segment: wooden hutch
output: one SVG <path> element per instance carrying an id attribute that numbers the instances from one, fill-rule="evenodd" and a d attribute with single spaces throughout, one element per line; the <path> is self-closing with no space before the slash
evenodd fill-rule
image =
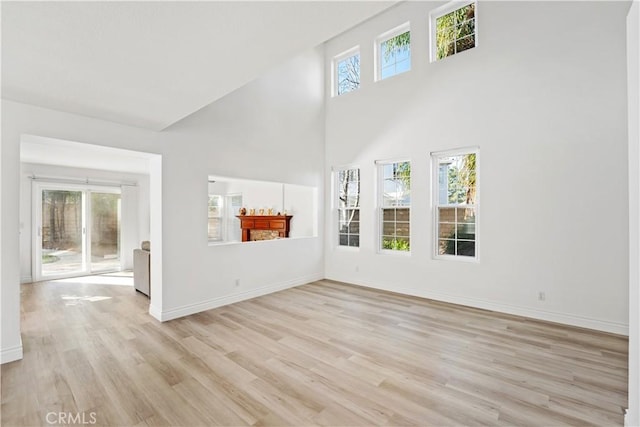
<path id="1" fill-rule="evenodd" d="M 270 231 L 277 232 L 277 238 L 284 238 L 289 237 L 290 227 L 290 222 L 293 215 L 261 215 L 257 216 L 251 215 L 238 215 L 237 218 L 241 221 L 242 237 L 243 242 L 257 239 L 252 239 L 251 233 L 257 231 Z"/>

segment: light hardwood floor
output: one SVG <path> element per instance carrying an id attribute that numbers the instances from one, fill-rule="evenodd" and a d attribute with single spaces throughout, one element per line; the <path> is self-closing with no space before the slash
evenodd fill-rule
<path id="1" fill-rule="evenodd" d="M 627 338 L 327 281 L 322 281 L 161 324 L 147 314 L 148 300 L 129 287 L 81 284 L 42 283 L 22 285 L 22 329 L 24 360 L 2 365 L 2 425 L 45 425 L 60 413 L 83 413 L 85 423 L 96 419 L 96 425 L 173 425 L 178 426 L 235 425 L 346 426 L 394 425 L 442 426 L 451 425 L 520 425 L 539 426 L 572 425 L 622 425 L 627 396 Z"/>

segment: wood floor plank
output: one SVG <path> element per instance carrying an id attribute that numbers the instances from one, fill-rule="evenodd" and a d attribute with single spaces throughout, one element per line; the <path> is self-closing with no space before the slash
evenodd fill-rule
<path id="1" fill-rule="evenodd" d="M 193 406 L 198 408 L 205 416 L 207 420 L 207 424 L 214 425 L 246 425 L 246 420 L 241 417 L 215 395 L 208 390 L 193 378 L 189 378 L 180 383 L 173 386 L 174 390 Z"/>
<path id="2" fill-rule="evenodd" d="M 22 285 L 22 333 L 24 360 L 2 365 L 1 426 L 47 425 L 46 413 L 96 414 L 96 425 L 113 426 L 426 426 L 492 425 L 499 426 L 621 425 L 627 398 L 628 341 L 625 337 L 324 280 L 160 324 L 148 315 L 148 299 L 130 287 L 56 281 Z"/>
<path id="3" fill-rule="evenodd" d="M 194 379 L 207 390 L 207 393 L 213 401 L 213 405 L 216 406 L 218 401 L 222 405 L 230 410 L 238 417 L 244 421 L 244 422 L 237 425 L 252 425 L 258 422 L 258 418 L 264 417 L 269 413 L 269 409 L 250 397 L 239 387 L 221 377 L 199 358 L 195 357 L 187 357 L 178 361 L 185 369 L 189 371 Z M 182 394 L 186 394 L 183 390 Z"/>

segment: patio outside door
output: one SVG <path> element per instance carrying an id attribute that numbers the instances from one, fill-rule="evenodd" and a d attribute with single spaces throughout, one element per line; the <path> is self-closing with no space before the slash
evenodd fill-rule
<path id="1" fill-rule="evenodd" d="M 91 272 L 110 271 L 116 271 L 120 269 L 120 193 L 114 193 L 100 192 L 90 191 L 90 220 L 91 224 L 90 243 L 90 258 L 91 262 L 90 266 Z"/>
<path id="2" fill-rule="evenodd" d="M 94 190 L 77 186 L 64 186 L 51 184 L 37 183 L 34 186 L 34 280 L 42 280 L 83 275 L 94 273 L 120 270 L 120 189 Z"/>

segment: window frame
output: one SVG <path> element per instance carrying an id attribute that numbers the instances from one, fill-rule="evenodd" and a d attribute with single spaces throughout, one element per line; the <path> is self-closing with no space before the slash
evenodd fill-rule
<path id="1" fill-rule="evenodd" d="M 333 57 L 332 62 L 332 97 L 336 97 L 348 94 L 357 91 L 361 88 L 362 84 L 361 75 L 362 77 L 362 68 L 360 47 L 361 46 L 357 45 Z M 341 93 L 338 92 L 338 87 L 339 83 L 338 76 L 338 64 L 342 61 L 356 55 L 360 56 L 359 57 L 359 76 L 360 80 L 358 84 L 358 87 L 354 89 L 347 92 Z"/>
<path id="2" fill-rule="evenodd" d="M 334 231 L 335 247 L 339 248 L 342 250 L 352 250 L 356 251 L 360 249 L 362 232 L 361 224 L 362 218 L 361 200 L 362 198 L 362 169 L 356 165 L 350 165 L 348 166 L 341 166 L 332 168 L 333 176 L 333 185 L 332 185 L 334 193 L 332 198 L 333 202 L 333 217 L 336 224 Z M 358 190 L 358 206 L 354 207 L 341 208 L 339 199 L 340 195 L 339 181 L 338 176 L 341 171 L 358 170 L 359 185 Z M 358 246 L 342 245 L 340 243 L 340 226 L 339 215 L 341 210 L 353 210 L 355 209 L 359 211 L 359 217 Z M 352 233 L 348 233 L 349 236 Z"/>
<path id="3" fill-rule="evenodd" d="M 436 260 L 457 261 L 464 262 L 479 263 L 480 259 L 480 251 L 479 236 L 481 236 L 480 227 L 480 209 L 481 201 L 480 196 L 481 190 L 480 163 L 480 146 L 474 146 L 450 150 L 439 151 L 430 153 L 431 161 L 432 194 L 431 201 L 431 209 L 433 220 L 432 228 L 433 234 L 433 247 L 432 257 Z M 467 205 L 454 204 L 440 205 L 439 200 L 439 159 L 447 157 L 461 156 L 474 153 L 476 157 L 475 171 L 476 177 L 476 185 L 475 202 L 473 206 L 475 211 L 475 248 L 473 257 L 461 255 L 439 254 L 439 217 L 438 208 L 442 206 L 458 207 Z"/>
<path id="4" fill-rule="evenodd" d="M 437 58 L 437 27 L 436 23 L 437 19 L 459 9 L 467 6 L 471 4 L 475 4 L 474 21 L 474 49 L 478 46 L 478 0 L 453 0 L 429 12 L 429 33 L 430 37 L 429 50 L 430 62 L 437 62 L 446 58 L 457 55 L 458 52 L 440 59 Z"/>
<path id="5" fill-rule="evenodd" d="M 226 209 L 226 204 L 225 195 L 217 194 L 208 194 L 207 217 L 207 235 L 208 243 L 220 243 L 225 242 L 226 228 L 225 220 L 224 209 Z M 210 237 L 208 228 L 209 226 L 209 222 L 213 217 L 218 219 L 220 237 L 218 239 Z M 209 204 L 212 197 L 216 197 L 219 198 L 218 215 L 216 216 L 211 216 Z"/>
<path id="6" fill-rule="evenodd" d="M 395 206 L 395 208 L 409 208 L 409 237 L 409 250 L 387 249 L 383 248 L 384 224 L 384 209 L 393 207 L 383 205 L 384 197 L 384 174 L 383 169 L 385 165 L 408 162 L 411 166 L 412 161 L 408 158 L 400 158 L 398 159 L 379 160 L 375 161 L 376 171 L 376 180 L 377 184 L 376 193 L 376 209 L 377 233 L 376 240 L 377 248 L 376 252 L 379 254 L 392 254 L 402 256 L 410 256 L 412 251 L 411 245 L 412 237 L 412 200 L 409 205 Z M 410 190 L 412 186 L 412 177 L 410 174 Z"/>
<path id="7" fill-rule="evenodd" d="M 242 230 L 240 226 L 240 220 L 234 216 L 239 214 L 239 210 L 243 205 L 243 196 L 241 192 L 234 192 L 236 193 L 225 194 L 223 197 L 223 201 L 224 205 L 222 210 L 223 214 L 223 240 L 219 241 L 211 241 L 209 242 L 224 243 L 231 243 L 242 242 Z M 240 199 L 240 204 L 234 206 L 233 199 L 239 197 Z M 230 240 L 234 233 L 238 234 L 238 240 Z"/>
<path id="8" fill-rule="evenodd" d="M 411 71 L 411 41 L 409 44 L 409 69 L 405 71 L 383 78 L 382 77 L 382 68 L 381 47 L 382 43 L 407 32 L 411 34 L 410 21 L 408 21 L 379 35 L 374 42 L 374 56 L 375 70 L 374 74 L 376 82 L 389 79 L 409 72 Z"/>

